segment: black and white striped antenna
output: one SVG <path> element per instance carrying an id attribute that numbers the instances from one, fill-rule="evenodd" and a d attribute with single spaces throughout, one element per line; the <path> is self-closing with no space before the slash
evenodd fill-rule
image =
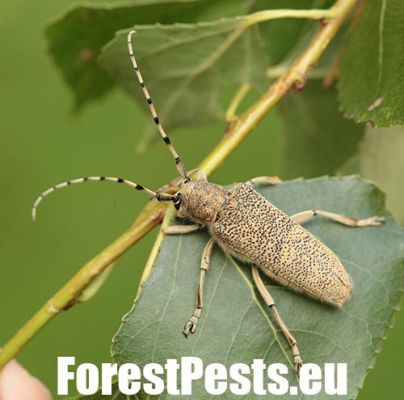
<path id="1" fill-rule="evenodd" d="M 129 180 L 122 178 L 113 177 L 105 176 L 90 176 L 88 177 L 82 177 L 66 181 L 49 188 L 38 196 L 32 207 L 32 218 L 35 222 L 38 207 L 45 197 L 57 190 L 76 184 L 87 182 L 97 182 L 104 181 L 126 185 L 139 191 L 143 191 L 160 201 L 176 201 L 176 196 L 170 194 L 155 192 L 141 185 Z"/>
<path id="2" fill-rule="evenodd" d="M 123 178 L 104 176 L 90 176 L 88 177 L 82 177 L 66 181 L 58 184 L 41 193 L 35 201 L 32 208 L 32 218 L 35 222 L 38 207 L 45 197 L 57 190 L 76 184 L 87 182 L 97 182 L 104 181 L 126 185 L 136 190 L 143 191 L 160 201 L 173 201 L 175 205 L 180 199 L 175 195 L 163 193 L 155 192 L 141 185 L 129 180 Z M 128 33 L 127 40 L 129 54 L 137 77 L 145 97 L 154 121 L 163 140 L 170 151 L 175 161 L 176 167 L 179 173 L 185 182 L 189 180 L 185 169 L 183 163 L 162 126 L 149 93 L 146 87 L 135 58 L 132 43 L 132 35 L 136 32 L 132 30 Z"/>
<path id="3" fill-rule="evenodd" d="M 128 33 L 127 40 L 128 47 L 129 53 L 133 66 L 135 72 L 140 85 L 148 105 L 154 121 L 161 136 L 164 141 L 168 147 L 175 161 L 177 169 L 179 173 L 184 179 L 188 179 L 183 163 L 174 147 L 171 142 L 164 129 L 161 123 L 156 111 L 150 95 L 145 85 L 143 78 L 141 74 L 134 54 L 132 43 L 132 35 L 136 32 L 133 30 Z"/>

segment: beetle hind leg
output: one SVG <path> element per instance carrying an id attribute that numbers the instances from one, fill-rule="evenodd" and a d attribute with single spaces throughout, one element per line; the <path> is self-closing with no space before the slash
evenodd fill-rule
<path id="1" fill-rule="evenodd" d="M 271 311 L 277 323 L 290 347 L 292 354 L 295 371 L 299 374 L 300 369 L 303 364 L 303 361 L 301 357 L 300 352 L 298 348 L 296 339 L 292 335 L 286 325 L 283 321 L 275 305 L 275 303 L 271 295 L 265 286 L 259 274 L 258 268 L 254 265 L 252 267 L 252 275 L 257 288 L 261 295 L 264 301 Z"/>
<path id="2" fill-rule="evenodd" d="M 183 332 L 186 337 L 190 334 L 195 333 L 197 325 L 201 316 L 202 311 L 203 307 L 203 293 L 204 289 L 205 275 L 208 269 L 214 241 L 212 237 L 207 243 L 204 249 L 201 260 L 200 269 L 197 297 L 196 307 L 192 316 L 188 322 L 184 326 Z"/>
<path id="3" fill-rule="evenodd" d="M 293 215 L 291 217 L 296 223 L 302 224 L 308 221 L 317 216 L 322 216 L 342 224 L 346 226 L 353 227 L 359 227 L 380 226 L 385 222 L 385 218 L 381 216 L 374 216 L 363 219 L 359 219 L 354 217 L 347 216 L 327 211 L 319 210 L 306 210 Z"/>

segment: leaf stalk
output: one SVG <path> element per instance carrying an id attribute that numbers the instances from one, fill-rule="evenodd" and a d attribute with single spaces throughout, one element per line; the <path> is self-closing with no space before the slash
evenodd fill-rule
<path id="1" fill-rule="evenodd" d="M 258 23 L 263 22 L 270 20 L 277 19 L 293 18 L 298 19 L 311 19 L 315 20 L 330 19 L 336 18 L 340 16 L 341 10 L 334 6 L 329 9 L 311 9 L 307 10 L 289 9 L 285 9 L 265 10 L 256 12 L 245 17 L 245 24 L 248 26 L 254 25 Z"/>

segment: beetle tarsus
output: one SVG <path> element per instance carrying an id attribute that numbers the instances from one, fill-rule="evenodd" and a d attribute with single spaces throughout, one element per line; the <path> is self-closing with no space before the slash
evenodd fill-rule
<path id="1" fill-rule="evenodd" d="M 371 226 L 379 226 L 385 223 L 385 218 L 381 216 L 375 216 L 373 217 L 372 217 L 364 219 L 358 221 L 357 225 L 358 227 Z"/>
<path id="2" fill-rule="evenodd" d="M 186 323 L 184 327 L 183 333 L 187 338 L 189 335 L 190 334 L 194 334 L 196 330 L 197 324 L 199 319 L 197 316 L 193 315 L 190 320 Z"/>

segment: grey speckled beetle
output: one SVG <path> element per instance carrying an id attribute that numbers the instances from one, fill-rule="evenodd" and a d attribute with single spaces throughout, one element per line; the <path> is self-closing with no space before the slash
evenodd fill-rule
<path id="1" fill-rule="evenodd" d="M 384 222 L 384 218 L 376 216 L 361 220 L 327 211 L 315 210 L 307 210 L 291 216 L 286 215 L 253 189 L 253 183 L 276 184 L 281 181 L 276 177 L 258 177 L 229 189 L 207 181 L 205 177 L 200 175 L 195 181 L 190 179 L 179 156 L 162 126 L 140 72 L 133 51 L 131 39 L 133 31 L 128 33 L 128 50 L 134 69 L 159 132 L 174 158 L 177 169 L 183 179 L 179 191 L 175 194 L 156 192 L 134 182 L 121 178 L 102 176 L 94 176 L 75 179 L 61 183 L 43 192 L 34 203 L 31 216 L 35 219 L 37 208 L 44 197 L 56 190 L 74 184 L 89 181 L 108 181 L 127 185 L 137 190 L 143 191 L 160 201 L 172 201 L 180 218 L 187 217 L 196 223 L 191 225 L 170 226 L 165 229 L 165 234 L 184 234 L 196 231 L 203 227 L 207 228 L 211 235 L 202 255 L 196 305 L 193 315 L 185 325 L 183 333 L 187 336 L 195 332 L 203 307 L 203 292 L 205 276 L 214 242 L 218 244 L 224 251 L 241 260 L 252 265 L 252 275 L 257 288 L 283 333 L 291 349 L 296 372 L 301 368 L 302 360 L 296 341 L 279 315 L 272 297 L 264 285 L 259 274 L 259 270 L 279 283 L 324 302 L 341 307 L 349 300 L 352 290 L 352 281 L 337 256 L 321 242 L 301 226 L 307 220 L 318 215 L 329 218 L 350 227 L 378 226 Z"/>

